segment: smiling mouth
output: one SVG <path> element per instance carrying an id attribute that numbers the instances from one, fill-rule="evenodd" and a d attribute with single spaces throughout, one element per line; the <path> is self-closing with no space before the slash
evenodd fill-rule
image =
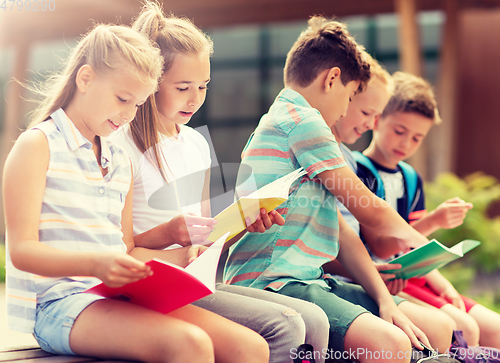
<path id="1" fill-rule="evenodd" d="M 115 121 L 109 120 L 108 121 L 116 128 L 118 128 L 122 125 L 118 123 L 113 122 Z"/>
<path id="2" fill-rule="evenodd" d="M 370 129 L 366 129 L 362 130 L 358 128 L 356 128 L 354 129 L 358 136 L 361 137 L 364 133 L 368 131 Z"/>

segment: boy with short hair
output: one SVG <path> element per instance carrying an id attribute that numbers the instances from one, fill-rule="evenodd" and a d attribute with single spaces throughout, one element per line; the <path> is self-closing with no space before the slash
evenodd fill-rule
<path id="1" fill-rule="evenodd" d="M 349 168 L 357 173 L 357 164 L 353 152 L 345 145 L 354 143 L 367 131 L 373 129 L 376 119 L 381 116 L 394 91 L 394 83 L 391 75 L 375 60 L 367 52 L 362 53 L 370 66 L 371 77 L 366 88 L 363 92 L 357 93 L 352 99 L 348 108 L 346 115 L 342 117 L 332 126 L 331 130 L 336 140 Z M 336 259 L 323 265 L 323 270 L 344 281 L 352 282 L 347 273 Z M 397 295 L 405 286 L 405 281 L 400 279 L 396 279 L 394 274 L 381 273 L 381 276 L 384 280 L 391 295 Z M 339 202 L 338 208 L 347 224 L 359 235 L 360 231 L 360 224 L 343 204 Z M 378 262 L 375 265 L 378 271 L 399 268 L 392 264 Z"/>
<path id="2" fill-rule="evenodd" d="M 370 76 L 369 67 L 361 55 L 361 51 L 343 24 L 320 17 L 313 17 L 288 54 L 285 69 L 285 87 L 261 121 L 243 151 L 243 163 L 251 166 L 257 189 L 303 166 L 308 175 L 293 184 L 289 198 L 278 211 L 285 215 L 285 225 L 273 227 L 259 236 L 248 235 L 231 247 L 223 278 L 227 283 L 264 289 L 314 302 L 325 311 L 330 321 L 330 353 L 339 352 L 343 358 L 365 362 L 383 359 L 405 362 L 409 362 L 411 343 L 419 347 L 418 339 L 428 344 L 426 336 L 401 312 L 411 304 L 411 319 L 428 334 L 434 347 L 442 351 L 448 349 L 451 339 L 451 326 L 442 315 L 425 308 L 391 297 L 358 236 L 348 227 L 337 211 L 336 198 L 370 201 L 368 208 L 353 202 L 351 210 L 356 218 L 380 233 L 400 239 L 409 247 L 427 243 L 426 239 L 406 224 L 403 219 L 382 200 L 375 197 L 346 165 L 330 128 L 346 111 L 351 97 L 364 87 Z M 336 257 L 367 292 L 358 286 L 339 283 L 335 280 L 323 277 L 322 265 Z M 248 168 L 240 168 L 238 183 L 249 178 L 243 172 Z M 388 355 L 375 357 L 373 353 L 382 351 Z M 367 312 L 379 315 L 381 319 Z"/>
<path id="3" fill-rule="evenodd" d="M 425 210 L 424 196 L 422 179 L 411 166 L 403 162 L 416 152 L 432 126 L 441 122 L 432 88 L 428 82 L 409 73 L 397 72 L 393 75 L 395 91 L 373 129 L 373 138 L 368 148 L 361 154 L 356 154 L 358 176 L 373 192 L 380 196 L 385 195 L 385 200 L 409 223 L 426 237 L 440 228 L 450 229 L 461 225 L 472 204 L 465 202 L 458 198 L 447 200 L 430 213 Z M 500 315 L 478 304 L 471 299 L 460 295 L 449 281 L 435 270 L 421 278 L 410 278 L 403 292 L 440 309 L 453 318 L 459 330 L 463 330 L 464 336 L 470 345 L 474 346 L 478 344 L 500 348 Z M 402 251 L 400 247 L 393 240 L 378 236 L 364 230 L 361 225 L 361 232 L 367 246 L 374 256 L 384 259 Z"/>
<path id="4" fill-rule="evenodd" d="M 356 153 L 358 163 L 357 173 L 361 180 L 375 193 L 379 189 L 378 195 L 384 193 L 378 188 L 385 187 L 385 199 L 404 219 L 425 236 L 429 235 L 440 228 L 453 228 L 461 224 L 468 210 L 472 208 L 471 204 L 456 200 L 449 200 L 428 215 L 425 209 L 422 179 L 404 160 L 412 156 L 418 149 L 432 126 L 441 122 L 434 94 L 431 85 L 421 78 L 404 72 L 396 72 L 393 76 L 395 87 L 394 93 L 374 127 L 372 141 L 363 154 Z M 380 245 L 376 245 L 369 242 L 369 247 L 373 247 L 377 255 L 388 255 L 387 248 L 382 251 Z M 410 181 L 417 186 L 412 187 L 411 199 L 406 193 L 403 181 L 407 183 Z M 383 185 L 379 185 L 378 180 L 381 180 Z"/>

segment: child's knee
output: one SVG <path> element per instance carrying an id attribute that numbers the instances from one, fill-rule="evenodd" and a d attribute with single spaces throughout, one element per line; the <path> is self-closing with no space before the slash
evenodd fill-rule
<path id="1" fill-rule="evenodd" d="M 389 361 L 405 363 L 410 361 L 412 349 L 412 345 L 407 335 L 400 329 L 392 325 L 380 329 L 378 333 L 368 338 L 369 340 L 365 347 L 361 347 L 357 349 L 358 355 L 357 359 L 362 363 L 369 362 Z"/>
<path id="2" fill-rule="evenodd" d="M 363 363 L 368 362 L 377 362 L 383 360 L 397 362 L 410 362 L 412 344 L 407 335 L 398 327 L 370 314 L 361 314 L 350 326 L 346 334 L 344 342 L 344 350 L 356 352 L 356 359 Z"/>
<path id="3" fill-rule="evenodd" d="M 324 311 L 318 306 L 314 304 L 310 304 L 311 308 L 307 312 L 303 312 L 302 317 L 304 321 L 306 329 L 306 334 L 312 333 L 319 334 L 326 336 L 328 335 L 330 324 L 328 317 Z"/>
<path id="4" fill-rule="evenodd" d="M 427 329 L 422 329 L 427 336 L 431 344 L 434 349 L 440 352 L 444 352 L 448 350 L 451 343 L 453 330 L 456 328 L 456 322 L 448 315 L 441 311 L 433 309 L 432 311 L 432 315 L 428 316 L 429 320 L 432 321 L 433 325 Z"/>
<path id="5" fill-rule="evenodd" d="M 306 326 L 301 314 L 295 310 L 281 305 L 279 308 L 271 310 L 273 314 L 269 313 L 261 318 L 262 326 L 258 331 L 265 339 L 267 341 L 272 352 L 277 352 L 281 355 L 286 354 L 292 349 L 295 348 L 304 343 L 306 334 Z"/>
<path id="6" fill-rule="evenodd" d="M 382 329 L 375 339 L 377 340 L 377 345 L 384 348 L 388 353 L 389 351 L 387 358 L 391 358 L 395 360 L 401 361 L 405 361 L 408 354 L 407 352 L 411 351 L 412 345 L 410 340 L 403 330 L 393 325 Z"/>
<path id="7" fill-rule="evenodd" d="M 457 325 L 455 321 L 448 315 L 439 311 L 441 313 L 439 317 L 439 320 L 437 320 L 437 324 L 438 324 L 442 327 L 441 330 L 444 334 L 445 332 L 448 337 L 449 334 L 450 338 L 454 330 L 455 330 Z"/>
<path id="8" fill-rule="evenodd" d="M 159 353 L 161 356 L 158 361 L 165 361 L 165 356 L 169 358 L 166 361 L 179 362 L 198 361 L 214 362 L 214 349 L 212 341 L 208 334 L 200 328 L 194 325 L 188 324 L 176 328 L 175 339 L 172 339 L 172 335 L 168 334 L 165 340 L 160 342 Z"/>
<path id="9" fill-rule="evenodd" d="M 306 334 L 306 326 L 301 314 L 300 314 L 293 309 L 287 308 L 282 312 L 283 320 L 274 327 L 276 331 L 276 335 L 281 339 L 287 339 L 287 336 L 291 341 L 291 346 L 294 347 L 304 343 Z"/>
<path id="10" fill-rule="evenodd" d="M 248 361 L 250 362 L 268 362 L 269 360 L 270 353 L 269 346 L 265 339 L 260 336 L 261 335 L 256 334 L 255 337 L 254 348 L 252 353 L 253 357 L 254 358 Z"/>
<path id="11" fill-rule="evenodd" d="M 249 331 L 249 334 L 245 334 L 245 336 L 240 336 L 242 342 L 237 349 L 233 349 L 231 356 L 232 361 L 237 362 L 245 363 L 262 362 L 268 362 L 270 353 L 268 344 L 266 340 L 261 336 L 253 331 Z"/>
<path id="12" fill-rule="evenodd" d="M 478 345 L 480 336 L 480 330 L 479 326 L 477 322 L 473 317 L 466 313 L 464 313 L 455 318 L 458 330 L 462 330 L 464 336 L 469 344 L 470 345 Z"/>

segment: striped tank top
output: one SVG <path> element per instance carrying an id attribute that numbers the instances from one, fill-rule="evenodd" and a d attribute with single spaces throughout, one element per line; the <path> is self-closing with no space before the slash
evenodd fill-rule
<path id="1" fill-rule="evenodd" d="M 57 249 L 76 251 L 105 251 L 126 252 L 121 226 L 121 216 L 125 201 L 131 182 L 131 167 L 129 158 L 124 151 L 105 138 L 101 138 L 101 166 L 109 172 L 103 177 L 92 148 L 92 143 L 81 134 L 63 110 L 59 109 L 52 114 L 50 119 L 33 127 L 43 132 L 48 141 L 50 155 L 39 225 L 39 238 L 40 242 Z M 101 282 L 95 277 L 79 277 L 51 278 L 20 271 L 13 266 L 7 253 L 7 276 L 6 280 L 8 325 L 12 329 L 29 333 L 33 332 L 36 315 L 36 305 L 83 291 Z"/>

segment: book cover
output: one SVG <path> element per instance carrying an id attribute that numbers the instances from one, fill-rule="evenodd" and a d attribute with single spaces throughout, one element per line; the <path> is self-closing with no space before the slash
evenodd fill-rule
<path id="1" fill-rule="evenodd" d="M 417 248 L 399 257 L 388 262 L 394 264 L 401 264 L 403 268 L 396 270 L 387 270 L 381 272 L 395 274 L 397 279 L 408 279 L 412 277 L 421 277 L 433 270 L 441 267 L 459 258 L 463 257 L 463 255 L 479 245 L 480 241 L 470 240 L 465 240 L 449 248 L 434 239 L 428 243 Z"/>
<path id="2" fill-rule="evenodd" d="M 217 224 L 208 238 L 209 241 L 215 241 L 222 235 L 228 231 L 232 231 L 227 239 L 230 239 L 245 229 L 246 229 L 245 219 L 249 218 L 251 223 L 255 222 L 255 217 L 260 213 L 260 209 L 265 208 L 268 213 L 280 205 L 288 199 L 289 191 L 292 184 L 298 178 L 306 174 L 306 171 L 300 168 L 262 187 L 247 195 L 240 198 L 214 217 L 217 221 Z M 251 186 L 245 185 L 247 190 L 251 189 Z"/>
<path id="3" fill-rule="evenodd" d="M 213 293 L 215 289 L 217 268 L 223 245 L 229 234 L 229 232 L 222 236 L 197 258 L 185 268 L 157 259 L 147 262 L 153 271 L 153 275 L 118 288 L 111 288 L 102 283 L 84 292 L 95 294 L 109 298 L 127 301 L 165 314 Z"/>

